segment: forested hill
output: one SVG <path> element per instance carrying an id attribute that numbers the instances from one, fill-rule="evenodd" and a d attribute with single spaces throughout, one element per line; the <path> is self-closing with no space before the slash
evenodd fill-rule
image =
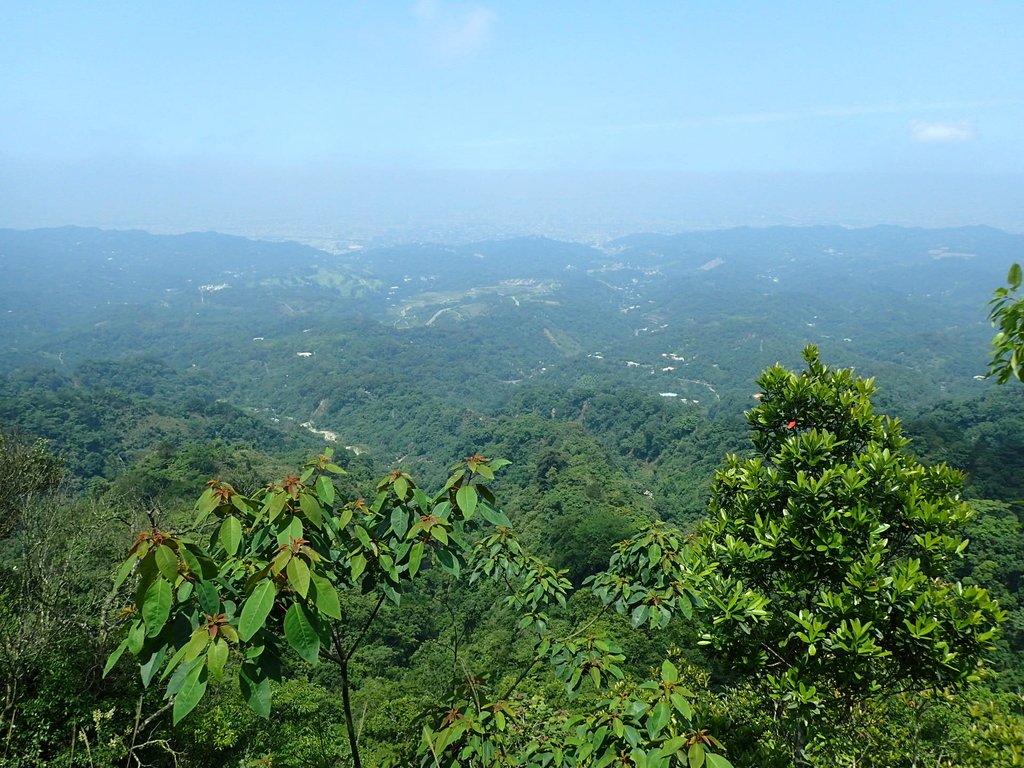
<path id="1" fill-rule="evenodd" d="M 473 345 L 474 366 L 459 366 L 483 387 L 543 376 L 564 387 L 584 374 L 704 401 L 745 389 L 754 372 L 777 359 L 792 360 L 803 342 L 814 341 L 846 363 L 867 364 L 881 376 L 895 363 L 914 381 L 913 391 L 969 393 L 970 377 L 983 372 L 986 325 L 981 308 L 1024 238 L 981 227 L 946 230 L 817 227 L 726 230 L 669 235 L 637 235 L 598 248 L 534 238 L 451 247 L 423 244 L 363 251 L 343 244 L 331 253 L 292 243 L 270 243 L 209 233 L 169 236 L 72 228 L 0 232 L 0 267 L 7 279 L 0 306 L 4 368 L 114 356 L 140 347 L 181 364 L 204 364 L 201 340 L 215 336 L 222 355 L 255 359 L 263 354 L 254 345 L 327 354 L 332 338 L 356 318 L 380 324 L 390 337 L 423 348 L 437 343 L 452 352 Z"/>
<path id="2" fill-rule="evenodd" d="M 783 227 L 633 236 L 595 247 L 534 237 L 459 246 L 421 244 L 365 250 L 343 242 L 329 252 L 294 243 L 275 243 L 209 233 L 168 236 L 70 227 L 35 231 L 0 230 L 0 268 L 7 279 L 0 301 L 0 371 L 51 367 L 74 381 L 79 364 L 102 360 L 157 360 L 152 377 L 186 370 L 198 393 L 259 415 L 267 424 L 300 423 L 375 454 L 380 461 L 437 462 L 436 472 L 447 459 L 430 457 L 471 448 L 460 435 L 471 418 L 491 418 L 529 404 L 550 416 L 599 424 L 599 437 L 627 457 L 652 462 L 661 452 L 656 438 L 616 436 L 589 394 L 606 392 L 604 402 L 628 392 L 649 402 L 640 412 L 665 411 L 664 420 L 713 417 L 740 434 L 739 415 L 749 405 L 756 373 L 776 361 L 792 363 L 805 343 L 816 343 L 834 364 L 851 365 L 880 379 L 884 407 L 908 417 L 947 399 L 981 397 L 989 337 L 984 305 L 1015 254 L 1024 250 L 1024 237 L 982 227 L 936 230 L 897 228 Z"/>
<path id="3" fill-rule="evenodd" d="M 12 766 L 119 764 L 139 756 L 152 765 L 204 765 L 350 765 L 345 707 L 356 710 L 367 764 L 410 765 L 431 706 L 452 707 L 461 683 L 522 691 L 506 711 L 554 728 L 566 712 L 607 711 L 602 691 L 618 674 L 639 682 L 654 672 L 670 688 L 682 674 L 691 692 L 650 709 L 634 738 L 652 739 L 684 719 L 696 729 L 663 741 L 677 745 L 704 732 L 723 737 L 736 768 L 789 765 L 786 717 L 772 718 L 776 700 L 697 643 L 707 626 L 682 613 L 660 629 L 662 595 L 646 585 L 613 610 L 599 611 L 586 579 L 604 573 L 617 541 L 620 566 L 648 535 L 665 536 L 633 559 L 650 574 L 707 518 L 713 475 L 729 454 L 754 454 L 744 411 L 775 407 L 756 398 L 758 373 L 777 362 L 797 368 L 804 345 L 817 344 L 823 361 L 877 378 L 876 410 L 903 419 L 912 455 L 968 471 L 964 494 L 977 514 L 963 531 L 973 542 L 963 558 L 950 538 L 947 577 L 988 588 L 1008 611 L 1004 631 L 988 656 L 999 677 L 970 678 L 970 687 L 864 699 L 853 730 L 817 715 L 819 756 L 874 753 L 870 766 L 892 768 L 912 741 L 921 754 L 967 766 L 1013 765 L 1024 721 L 1013 693 L 1024 680 L 1024 547 L 1020 511 L 1024 396 L 984 379 L 991 336 L 985 304 L 1024 245 L 1024 237 L 979 227 L 948 230 L 779 228 L 634 236 L 596 246 L 533 237 L 458 246 L 420 243 L 372 250 L 343 242 L 328 250 L 206 233 L 171 236 L 74 228 L 0 233 L 0 596 L 0 677 L 11 695 L 0 704 Z M 283 647 L 270 724 L 250 712 L 237 687 L 215 688 L 178 728 L 172 728 L 156 679 L 144 694 L 124 660 L 101 676 L 108 653 L 129 655 L 181 630 L 196 635 L 197 617 L 166 621 L 172 581 L 177 606 L 198 595 L 211 628 L 237 608 L 198 591 L 204 564 L 167 555 L 200 545 L 164 533 L 186 531 L 227 553 L 254 529 L 233 519 L 257 501 L 225 502 L 198 532 L 192 507 L 201 492 L 269 499 L 297 479 L 273 485 L 326 447 L 306 472 L 342 465 L 348 474 L 310 482 L 298 508 L 313 523 L 332 505 L 347 523 L 366 513 L 366 536 L 389 530 L 409 540 L 367 568 L 362 542 L 323 550 L 362 564 L 336 580 L 343 610 L 333 608 L 331 583 L 304 587 L 360 648 L 342 675 L 311 665 L 323 634 L 298 629 L 302 607 L 263 620 L 299 630 L 305 642 Z M 508 579 L 537 577 L 514 599 L 486 578 L 469 583 L 458 556 L 432 560 L 443 546 L 460 546 L 446 518 L 479 503 L 481 512 L 462 531 L 479 540 L 481 516 L 501 527 L 510 520 L 523 547 L 541 558 L 499 568 Z M 111 603 L 110 574 L 134 540 L 158 552 L 139 571 L 167 593 L 135 611 Z M 511 461 L 494 480 L 502 512 L 446 482 L 454 464 L 482 483 L 497 457 Z M 566 672 L 558 680 L 531 655 L 533 625 L 577 640 L 550 652 Z M 171 673 L 170 689 L 203 698 L 200 666 L 224 650 L 204 626 L 192 684 Z M 290 526 L 256 536 L 278 558 L 299 556 L 308 540 Z M 361 500 L 402 489 L 419 505 L 411 531 L 401 505 L 382 517 Z M 796 393 L 773 440 L 798 435 L 813 399 Z M 543 592 L 584 587 L 578 595 L 517 615 L 509 606 Z M 242 690 L 259 712 L 270 706 L 271 680 L 242 680 Z M 210 667 L 233 682 L 263 650 Z M 429 515 L 402 470 L 443 501 Z M 403 593 L 363 594 L 418 572 L 421 578 Z M 808 670 L 836 649 L 808 640 Z M 852 397 L 840 384 L 818 383 L 817 399 Z M 951 495 L 919 515 L 928 518 L 961 506 Z M 915 643 L 935 630 L 918 618 L 907 625 Z M 727 765 L 711 737 L 706 765 Z M 154 655 L 142 667 L 148 681 L 165 659 Z M 301 565 L 275 579 L 300 585 Z M 955 489 L 957 478 L 938 474 L 932 485 Z M 829 552 L 832 539 L 815 540 L 808 550 Z M 871 545 L 889 526 L 870 524 Z M 921 577 L 937 595 L 949 584 Z M 341 707 L 339 688 L 355 697 Z"/>

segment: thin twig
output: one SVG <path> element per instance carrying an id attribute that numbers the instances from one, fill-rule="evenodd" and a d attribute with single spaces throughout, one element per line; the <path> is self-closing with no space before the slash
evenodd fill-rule
<path id="1" fill-rule="evenodd" d="M 350 647 L 348 654 L 344 658 L 345 664 L 349 661 L 368 631 L 371 625 L 383 603 L 386 598 L 386 594 L 382 593 L 368 618 L 362 628 L 354 643 Z"/>

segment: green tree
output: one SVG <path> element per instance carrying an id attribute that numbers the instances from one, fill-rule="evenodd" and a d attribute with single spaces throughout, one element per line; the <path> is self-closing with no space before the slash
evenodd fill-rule
<path id="1" fill-rule="evenodd" d="M 285 646 L 312 665 L 322 657 L 334 663 L 340 672 L 343 711 L 353 766 L 360 768 L 357 730 L 351 707 L 350 663 L 384 602 L 400 603 L 403 590 L 419 571 L 435 564 L 457 576 L 464 564 L 466 526 L 478 511 L 485 520 L 508 524 L 504 516 L 490 505 L 494 498 L 482 480 L 492 479 L 503 462 L 474 455 L 458 465 L 440 494 L 431 499 L 402 471 L 393 472 L 379 483 L 373 503 L 340 500 L 332 478 L 343 473 L 328 450 L 305 466 L 304 471 L 246 497 L 227 483 L 212 481 L 197 504 L 198 524 L 212 516 L 217 520 L 208 544 L 194 537 L 154 529 L 141 532 L 114 580 L 118 587 L 134 571 L 137 575 L 131 622 L 126 636 L 107 662 L 108 671 L 126 650 L 138 657 L 143 683 L 148 686 L 158 673 L 166 681 L 175 724 L 192 711 L 205 695 L 209 681 L 223 679 L 230 660 L 237 662 L 240 692 L 251 707 L 266 718 L 271 713 L 271 679 L 281 679 Z M 360 625 L 342 617 L 341 592 L 373 593 L 376 602 L 369 615 Z"/>
<path id="2" fill-rule="evenodd" d="M 760 375 L 760 404 L 747 414 L 756 455 L 750 459 L 731 456 L 714 478 L 709 520 L 702 532 L 702 546 L 713 575 L 707 583 L 711 626 L 704 641 L 723 652 L 736 669 L 755 676 L 772 702 L 780 728 L 790 735 L 794 764 L 804 763 L 809 724 L 845 723 L 865 700 L 898 692 L 962 686 L 973 680 L 985 655 L 993 649 L 998 625 L 1005 616 L 983 588 L 952 581 L 952 570 L 968 543 L 959 533 L 971 514 L 959 495 L 963 475 L 945 466 L 922 467 L 909 453 L 898 421 L 873 413 L 874 382 L 822 364 L 814 346 L 804 350 L 807 370 L 797 373 L 776 365 Z"/>
<path id="3" fill-rule="evenodd" d="M 1011 266 L 1007 278 L 1007 285 L 997 289 L 989 303 L 990 309 L 989 318 L 998 331 L 993 340 L 993 350 L 989 376 L 995 376 L 999 384 L 1005 383 L 1012 377 L 1024 382 L 1024 299 L 1019 294 L 1023 279 L 1021 266 L 1016 263 Z"/>
<path id="4" fill-rule="evenodd" d="M 697 724 L 684 678 L 668 659 L 653 680 L 625 680 L 622 652 L 597 623 L 609 605 L 624 613 L 620 592 L 593 590 L 604 603 L 589 620 L 557 632 L 553 612 L 565 611 L 573 588 L 565 576 L 522 548 L 486 483 L 505 462 L 474 455 L 458 464 L 439 495 L 427 497 L 404 472 L 394 471 L 380 482 L 373 502 L 342 500 L 332 480 L 341 471 L 328 451 L 307 464 L 304 471 L 246 497 L 224 482 L 212 482 L 197 504 L 200 522 L 214 518 L 208 543 L 195 536 L 154 529 L 141 532 L 114 580 L 118 586 L 134 573 L 134 598 L 123 640 L 107 661 L 108 672 L 126 651 L 137 656 L 144 686 L 161 677 L 177 724 L 204 699 L 209 684 L 236 674 L 243 699 L 260 715 L 270 716 L 272 680 L 284 678 L 291 653 L 310 664 L 328 659 L 340 672 L 341 712 L 353 767 L 361 766 L 358 726 L 353 714 L 350 664 L 386 601 L 397 606 L 415 578 L 434 569 L 500 583 L 510 591 L 503 605 L 528 640 L 529 656 L 496 697 L 487 697 L 488 686 L 468 672 L 453 691 L 437 691 L 435 701 L 447 703 L 423 729 L 418 754 L 405 754 L 398 763 L 451 768 L 544 767 L 552 763 L 588 768 L 620 763 L 656 768 L 675 766 L 730 768 L 718 742 Z M 683 541 L 654 532 L 621 546 L 604 583 L 619 585 L 638 579 L 637 570 L 667 572 Z M 565 714 L 543 698 L 518 696 L 518 686 L 547 665 L 571 699 L 590 685 L 590 703 Z M 317 710 L 303 726 L 318 732 L 329 726 Z M 368 615 L 352 619 L 366 596 L 373 600 Z M 664 612 L 649 613 L 652 628 L 663 624 Z M 495 529 L 489 534 L 474 530 L 477 520 Z M 460 669 L 457 643 L 451 669 Z"/>
<path id="5" fill-rule="evenodd" d="M 32 498 L 54 493 L 66 478 L 67 473 L 63 462 L 49 452 L 46 441 L 38 440 L 30 444 L 0 432 L 0 539 L 6 538 L 19 526 L 22 511 Z"/>

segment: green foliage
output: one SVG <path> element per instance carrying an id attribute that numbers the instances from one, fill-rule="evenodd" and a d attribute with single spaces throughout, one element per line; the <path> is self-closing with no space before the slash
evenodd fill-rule
<path id="1" fill-rule="evenodd" d="M 798 374 L 775 365 L 760 376 L 761 402 L 747 415 L 757 456 L 749 459 L 729 458 L 714 480 L 709 521 L 702 533 L 702 545 L 713 576 L 708 582 L 711 628 L 704 640 L 746 673 L 756 675 L 781 711 L 799 725 L 818 714 L 850 712 L 863 699 L 902 690 L 963 686 L 974 679 L 984 656 L 993 650 L 998 626 L 1006 617 L 982 587 L 961 585 L 950 577 L 968 543 L 959 535 L 971 514 L 958 495 L 962 476 L 945 466 L 924 467 L 908 455 L 898 421 L 874 414 L 871 399 L 875 385 L 848 370 L 825 367 L 812 346 L 804 352 L 808 370 Z"/>
<path id="2" fill-rule="evenodd" d="M 664 663 L 659 680 L 627 684 L 620 666 L 625 658 L 616 644 L 599 633 L 585 633 L 593 622 L 561 635 L 551 631 L 551 609 L 565 609 L 573 585 L 559 572 L 522 549 L 486 483 L 507 462 L 474 455 L 459 463 L 440 494 L 428 498 L 406 473 L 396 470 L 379 482 L 373 502 L 341 500 L 330 478 L 341 473 L 329 450 L 306 465 L 303 472 L 246 497 L 226 483 L 212 481 L 197 503 L 198 523 L 213 520 L 208 542 L 156 529 L 141 532 L 115 577 L 117 588 L 134 572 L 134 599 L 126 635 L 107 661 L 108 673 L 126 651 L 137 657 L 144 687 L 160 676 L 177 725 L 207 697 L 210 682 L 237 676 L 240 695 L 259 716 L 269 717 L 275 681 L 283 678 L 288 649 L 309 665 L 325 656 L 341 669 L 344 718 L 354 765 L 361 765 L 349 693 L 349 663 L 386 599 L 397 607 L 417 576 L 439 569 L 456 578 L 471 566 L 471 580 L 495 579 L 511 587 L 504 605 L 519 616 L 518 628 L 532 635 L 532 662 L 501 697 L 484 703 L 477 694 L 451 704 L 436 732 L 426 727 L 420 750 L 423 764 L 468 765 L 548 765 L 558 752 L 569 754 L 567 765 L 606 765 L 625 754 L 639 766 L 729 766 L 713 737 L 692 725 L 692 710 L 674 664 Z M 538 661 L 546 661 L 571 698 L 579 694 L 586 681 L 605 697 L 583 715 L 557 719 L 558 729 L 545 719 L 528 724 L 510 697 Z M 377 602 L 362 626 L 352 622 L 339 594 L 376 594 Z M 480 539 L 471 553 L 468 537 L 476 520 L 496 527 L 495 532 Z M 525 728 L 536 735 L 524 740 Z"/>
<path id="3" fill-rule="evenodd" d="M 507 522 L 491 504 L 494 495 L 477 480 L 491 478 L 501 462 L 474 456 L 460 463 L 439 496 L 429 499 L 405 473 L 396 471 L 379 483 L 374 501 L 340 501 L 330 477 L 342 474 L 329 449 L 306 465 L 300 476 L 291 475 L 247 498 L 228 484 L 212 481 L 197 503 L 198 524 L 211 517 L 216 521 L 208 543 L 158 530 L 142 531 L 115 580 L 118 587 L 133 569 L 137 572 L 133 619 L 124 640 L 111 657 L 108 669 L 126 649 L 138 657 L 145 686 L 158 670 L 167 682 L 167 696 L 174 702 L 174 722 L 182 720 L 203 698 L 210 678 L 221 679 L 229 656 L 237 665 L 242 694 L 252 708 L 265 717 L 270 714 L 271 679 L 279 679 L 285 646 L 309 663 L 316 663 L 322 652 L 343 666 L 362 637 L 357 627 L 346 626 L 339 591 L 375 592 L 397 605 L 406 586 L 419 571 L 435 564 L 457 576 L 464 564 L 466 526 L 479 508 L 482 517 Z"/>
<path id="4" fill-rule="evenodd" d="M 976 686 L 884 699 L 869 690 L 901 671 L 894 658 L 916 654 L 924 667 L 940 638 L 960 653 L 948 620 L 955 604 L 972 616 L 971 590 L 987 588 L 1009 615 L 988 656 L 1001 674 L 982 683 L 1012 692 L 1021 685 L 1020 523 L 1022 418 L 1013 394 L 977 381 L 986 335 L 975 315 L 990 290 L 987 261 L 1007 263 L 1020 241 L 992 231 L 833 230 L 817 228 L 630 238 L 605 251 L 544 241 L 374 250 L 370 257 L 209 236 L 177 238 L 81 231 L 2 234 L 15 261 L 33 239 L 30 291 L 16 274 L 0 390 L 0 419 L 24 454 L 40 436 L 66 461 L 70 483 L 41 479 L 61 462 L 41 452 L 27 464 L 30 484 L 0 473 L 0 679 L 0 761 L 13 766 L 167 764 L 223 766 L 352 764 L 346 721 L 357 723 L 365 764 L 435 765 L 430 749 L 452 736 L 438 761 L 532 763 L 561 746 L 563 764 L 645 759 L 674 737 L 718 751 L 700 732 L 723 738 L 735 765 L 791 766 L 795 729 L 778 726 L 806 719 L 804 759 L 818 765 L 1012 765 L 1022 737 L 1019 702 Z M 885 408 L 905 414 L 922 463 L 945 461 L 971 474 L 966 495 L 1007 503 L 974 503 L 970 520 L 935 497 L 956 484 L 917 473 L 921 502 L 906 503 L 914 543 L 898 524 L 877 535 L 861 527 L 830 462 L 858 471 L 857 457 L 881 450 L 867 509 L 893 509 L 906 475 L 906 449 L 846 427 L 842 408 L 818 414 L 825 426 L 781 413 L 760 464 L 782 498 L 760 496 L 762 518 L 781 509 L 783 527 L 806 551 L 760 530 L 777 555 L 749 564 L 739 593 L 698 554 L 688 536 L 705 514 L 710 479 L 723 453 L 750 452 L 739 413 L 751 399 L 750 377 L 772 360 L 795 362 L 796 345 L 809 338 L 885 380 Z M 472 447 L 516 461 L 504 474 L 506 517 L 478 491 L 452 486 L 446 501 L 473 515 L 460 546 L 443 523 L 409 533 L 423 516 L 408 478 L 375 515 L 357 508 L 336 537 L 313 523 L 337 518 L 372 478 L 400 463 L 431 489 L 449 478 L 445 459 Z M 336 432 L 338 449 L 372 434 L 345 454 L 346 477 L 315 471 L 279 514 L 301 518 L 303 543 L 274 574 L 279 531 L 256 543 L 253 522 L 277 493 L 260 487 L 302 459 L 313 438 L 304 423 Z M 732 617 L 709 631 L 726 642 L 790 623 L 770 649 L 797 665 L 814 702 L 784 711 L 784 691 L 762 684 L 775 660 L 769 651 L 741 676 L 729 666 L 741 652 L 701 658 L 694 647 L 706 612 Z M 127 544 L 120 539 L 144 508 L 151 563 L 132 562 L 118 575 L 144 592 L 123 593 L 136 611 L 111 630 L 114 608 L 105 587 Z M 228 477 L 242 507 L 219 504 L 199 529 L 178 513 L 209 476 Z M 671 650 L 692 716 L 675 707 L 662 731 L 662 659 Z M 839 646 L 841 622 L 856 620 L 886 656 L 863 658 Z M 839 581 L 835 573 L 876 551 L 886 541 L 875 583 Z M 783 575 L 820 561 L 820 582 L 841 604 L 817 606 L 819 583 Z M 214 262 L 233 272 L 231 291 L 198 293 Z M 117 658 L 137 650 L 143 656 L 141 693 Z M 905 601 L 925 601 L 888 623 L 880 618 L 906 585 Z M 846 710 L 832 704 L 840 683 L 864 695 Z M 1011 275 L 1000 309 L 1018 308 L 1019 280 Z M 970 260 L 925 255 L 937 239 Z M 735 540 L 759 548 L 756 517 Z M 963 531 L 973 544 L 961 554 L 944 551 Z M 39 263 L 80 270 L 70 283 Z M 942 672 L 951 681 L 977 647 Z M 799 432 L 796 459 L 781 446 Z M 173 634 L 164 655 L 146 653 Z M 339 666 L 333 628 L 345 645 Z M 772 596 L 761 606 L 746 593 Z"/>
<path id="5" fill-rule="evenodd" d="M 1024 684 L 1024 584 L 1024 523 L 1017 512 L 1005 503 L 985 500 L 970 501 L 973 516 L 965 532 L 972 541 L 958 572 L 964 583 L 985 586 L 1007 614 L 1007 621 L 1002 625 L 997 650 L 993 656 L 993 666 L 999 674 L 993 683 L 1003 690 L 1020 690 Z"/>
<path id="6" fill-rule="evenodd" d="M 1007 285 L 996 289 L 993 297 L 989 303 L 989 318 L 998 331 L 992 341 L 993 349 L 989 370 L 991 376 L 994 376 L 999 384 L 1004 384 L 1012 377 L 1024 382 L 1024 300 L 1018 293 L 1022 284 L 1022 270 L 1020 264 L 1014 263 L 1011 267 L 1007 276 Z"/>
<path id="7" fill-rule="evenodd" d="M 469 766 L 540 768 L 551 766 L 598 768 L 617 765 L 629 765 L 647 768 L 702 768 L 731 768 L 732 764 L 721 754 L 722 746 L 706 729 L 694 727 L 694 713 L 690 703 L 692 695 L 674 662 L 665 660 L 657 677 L 640 683 L 620 684 L 595 702 L 593 708 L 584 714 L 570 715 L 550 711 L 541 700 L 527 699 L 494 702 L 481 707 L 468 700 L 459 703 L 445 714 L 441 731 L 424 728 L 421 750 L 423 768 Z"/>
<path id="8" fill-rule="evenodd" d="M 694 606 L 704 607 L 704 600 L 699 586 L 707 574 L 690 543 L 690 537 L 686 537 L 677 529 L 656 522 L 635 539 L 624 540 L 616 546 L 607 570 L 590 578 L 594 594 L 607 606 L 612 606 L 619 614 L 628 615 L 634 627 L 664 628 L 677 614 L 688 620 L 692 618 Z"/>
<path id="9" fill-rule="evenodd" d="M 974 399 L 938 402 L 906 422 L 906 430 L 914 439 L 912 446 L 915 453 L 922 461 L 933 462 L 944 461 L 968 474 L 965 495 L 970 498 L 999 500 L 1011 502 L 1024 498 L 1024 400 L 1016 389 L 1004 387 L 988 387 L 982 395 Z"/>
<path id="10" fill-rule="evenodd" d="M 22 508 L 34 497 L 52 494 L 66 478 L 66 469 L 63 462 L 51 454 L 45 441 L 37 440 L 28 444 L 0 431 L 0 539 L 6 538 L 19 526 Z"/>
<path id="11" fill-rule="evenodd" d="M 107 650 L 104 627 L 109 604 L 105 599 L 109 575 L 105 553 L 121 538 L 108 510 L 92 502 L 67 496 L 62 463 L 48 454 L 42 444 L 27 445 L 7 440 L 0 461 L 6 472 L 6 501 L 15 514 L 6 518 L 8 524 L 0 541 L 0 762 L 12 768 L 35 768 L 53 764 L 84 765 L 70 756 L 100 710 L 107 733 L 116 732 L 113 745 L 96 745 L 96 764 L 128 757 L 131 752 L 142 758 L 153 747 L 145 736 L 126 746 L 119 737 L 134 730 L 130 719 L 136 705 L 118 677 L 100 682 L 97 661 Z"/>
<path id="12" fill-rule="evenodd" d="M 523 673 L 496 698 L 483 699 L 484 687 L 470 679 L 468 694 L 455 702 L 443 713 L 439 729 L 424 727 L 419 753 L 421 766 L 519 766 L 537 768 L 548 766 L 607 766 L 618 764 L 664 768 L 673 766 L 730 768 L 731 764 L 721 753 L 722 745 L 706 730 L 698 726 L 691 700 L 693 696 L 672 660 L 662 662 L 659 677 L 639 682 L 627 679 L 621 666 L 625 659 L 620 647 L 593 626 L 611 604 L 631 601 L 628 587 L 613 595 L 610 588 L 652 579 L 652 572 L 665 575 L 679 572 L 680 534 L 657 526 L 637 542 L 622 545 L 609 573 L 597 574 L 586 581 L 605 605 L 591 620 L 562 634 L 553 631 L 550 610 L 567 605 L 572 586 L 562 575 L 522 549 L 510 530 L 504 527 L 478 544 L 473 579 L 492 578 L 504 583 L 510 591 L 505 604 L 521 616 L 517 627 L 532 634 L 531 658 Z M 529 672 L 539 663 L 548 663 L 572 701 L 589 685 L 593 693 L 572 714 L 552 711 L 546 700 L 514 694 Z M 655 611 L 650 626 L 663 627 L 662 614 Z M 676 606 L 676 593 L 665 602 Z"/>

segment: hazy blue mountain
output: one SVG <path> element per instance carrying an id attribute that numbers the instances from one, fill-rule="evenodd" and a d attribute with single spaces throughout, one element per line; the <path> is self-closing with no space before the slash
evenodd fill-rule
<path id="1" fill-rule="evenodd" d="M 296 379 L 335 389 L 377 368 L 380 380 L 419 388 L 434 397 L 474 403 L 500 403 L 526 382 L 560 386 L 621 385 L 714 410 L 727 397 L 747 398 L 757 371 L 778 360 L 793 363 L 804 343 L 817 342 L 831 361 L 858 366 L 887 380 L 890 399 L 920 401 L 979 392 L 990 333 L 984 305 L 1010 262 L 1024 250 L 1024 237 L 982 227 L 936 230 L 885 227 L 858 229 L 834 227 L 737 229 L 664 235 L 638 234 L 598 247 L 539 238 L 523 238 L 450 247 L 434 244 L 326 251 L 294 243 L 265 242 L 208 233 L 173 236 L 74 228 L 28 231 L 0 230 L 0 269 L 6 277 L 0 307 L 0 344 L 6 369 L 151 353 L 178 367 L 196 366 L 254 405 L 266 403 L 272 390 L 280 403 L 319 403 L 323 393 L 298 391 Z"/>

